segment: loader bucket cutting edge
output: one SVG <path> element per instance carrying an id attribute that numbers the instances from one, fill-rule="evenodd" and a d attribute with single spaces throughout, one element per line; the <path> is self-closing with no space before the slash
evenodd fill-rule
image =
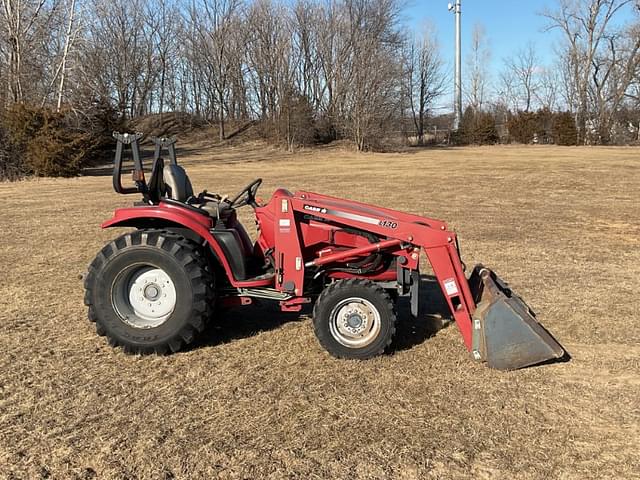
<path id="1" fill-rule="evenodd" d="M 477 308 L 473 316 L 472 354 L 475 360 L 486 361 L 489 366 L 501 370 L 512 370 L 534 365 L 563 357 L 567 354 L 564 349 L 555 339 L 536 319 L 534 313 L 520 297 L 512 292 L 505 283 L 492 271 L 477 264 L 469 278 L 469 286 Z"/>

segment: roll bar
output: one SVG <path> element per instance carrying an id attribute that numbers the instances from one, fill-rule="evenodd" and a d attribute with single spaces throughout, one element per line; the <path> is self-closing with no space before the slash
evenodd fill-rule
<path id="1" fill-rule="evenodd" d="M 154 166 L 159 159 L 163 149 L 167 150 L 171 164 L 177 165 L 177 161 L 175 147 L 176 141 L 177 141 L 175 137 L 152 137 L 152 141 L 153 141 L 155 145 L 154 158 Z"/>
<path id="2" fill-rule="evenodd" d="M 146 200 L 149 193 L 149 188 L 146 182 L 144 172 L 144 166 L 140 155 L 139 140 L 144 136 L 143 132 L 134 134 L 113 132 L 113 136 L 117 142 L 114 162 L 113 183 L 113 187 L 116 192 L 122 194 L 142 193 Z M 176 141 L 175 137 L 161 137 L 163 138 L 152 137 L 151 139 L 155 145 L 152 172 L 156 170 L 162 151 L 166 149 L 170 160 L 171 164 L 177 165 L 176 151 L 175 148 Z M 123 159 L 123 154 L 126 146 L 130 146 L 134 166 L 132 178 L 135 183 L 136 187 L 123 187 L 121 179 Z"/>
<path id="3" fill-rule="evenodd" d="M 114 162 L 113 183 L 113 187 L 116 192 L 122 194 L 143 193 L 147 193 L 147 185 L 145 181 L 143 166 L 140 154 L 138 141 L 143 137 L 142 133 L 131 134 L 114 132 L 113 135 L 117 142 Z M 134 163 L 134 169 L 132 174 L 132 178 L 136 185 L 135 187 L 123 187 L 121 180 L 121 175 L 123 159 L 123 150 L 126 145 L 130 145 L 132 158 Z"/>

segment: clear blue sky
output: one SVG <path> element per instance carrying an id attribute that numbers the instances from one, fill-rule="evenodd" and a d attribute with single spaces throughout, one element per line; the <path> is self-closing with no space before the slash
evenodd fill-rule
<path id="1" fill-rule="evenodd" d="M 502 67 L 504 57 L 513 55 L 532 41 L 538 48 L 538 54 L 543 64 L 554 62 L 554 43 L 559 42 L 560 34 L 557 30 L 545 31 L 547 20 L 538 14 L 547 7 L 553 8 L 556 4 L 555 0 L 462 0 L 462 48 L 463 70 L 474 24 L 479 23 L 484 26 L 491 56 L 489 70 L 494 79 Z M 453 72 L 453 63 L 455 34 L 454 25 L 454 15 L 446 9 L 449 0 L 410 0 L 404 12 L 407 25 L 416 31 L 420 31 L 427 22 L 435 27 L 440 45 L 443 58 Z M 448 100 L 442 99 L 441 103 L 448 104 Z"/>
<path id="2" fill-rule="evenodd" d="M 474 24 L 479 23 L 485 27 L 492 54 L 492 64 L 497 67 L 502 63 L 502 58 L 511 55 L 532 40 L 539 48 L 540 57 L 550 60 L 553 55 L 553 41 L 558 38 L 558 31 L 544 31 L 548 20 L 538 14 L 547 7 L 554 8 L 557 3 L 555 0 L 462 0 L 462 18 L 463 58 L 468 46 Z M 425 22 L 429 22 L 436 27 L 443 54 L 447 58 L 453 57 L 454 47 L 454 15 L 447 10 L 448 0 L 408 0 L 408 6 L 405 10 L 406 20 L 410 26 L 419 31 Z"/>
<path id="3" fill-rule="evenodd" d="M 555 62 L 556 54 L 553 47 L 562 41 L 562 33 L 557 29 L 547 30 L 548 20 L 540 14 L 545 8 L 556 9 L 558 4 L 557 0 L 462 0 L 462 42 L 463 80 L 466 59 L 474 25 L 478 22 L 484 26 L 491 56 L 488 70 L 494 82 L 503 66 L 503 59 L 516 53 L 530 42 L 535 44 L 542 65 L 550 65 Z M 428 23 L 435 27 L 443 58 L 450 70 L 453 84 L 453 61 L 455 46 L 455 32 L 454 15 L 446 8 L 450 0 L 407 0 L 407 6 L 404 11 L 406 25 L 418 33 Z M 615 23 L 623 24 L 633 19 L 632 5 L 620 12 Z M 446 96 L 440 100 L 442 110 L 451 109 L 453 101 Z"/>

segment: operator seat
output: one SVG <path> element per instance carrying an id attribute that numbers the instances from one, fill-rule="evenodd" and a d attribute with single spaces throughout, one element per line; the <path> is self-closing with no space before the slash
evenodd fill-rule
<path id="1" fill-rule="evenodd" d="M 234 277 L 238 280 L 243 280 L 264 273 L 263 262 L 259 264 L 255 261 L 253 253 L 254 248 L 250 237 L 242 225 L 238 220 L 234 210 L 226 198 L 217 199 L 213 197 L 202 198 L 202 194 L 194 197 L 192 185 L 184 169 L 176 164 L 166 164 L 161 156 L 155 161 L 149 180 L 149 196 L 154 204 L 166 199 L 171 202 L 181 202 L 184 207 L 201 213 L 210 217 L 214 220 L 214 227 L 211 231 L 223 250 L 233 272 Z"/>
<path id="2" fill-rule="evenodd" d="M 149 186 L 149 194 L 153 203 L 157 203 L 163 199 L 167 199 L 182 203 L 187 207 L 208 215 L 214 219 L 225 220 L 232 215 L 232 210 L 228 202 L 222 201 L 218 201 L 211 199 L 203 200 L 195 198 L 191 182 L 183 167 L 176 164 L 165 164 L 163 158 L 159 157 L 154 164 L 150 177 Z"/>
<path id="3" fill-rule="evenodd" d="M 163 158 L 160 157 L 156 159 L 152 168 L 148 185 L 149 194 L 153 203 L 159 202 L 163 197 L 183 203 L 193 196 L 193 188 L 188 176 L 183 168 L 176 164 L 170 164 L 166 165 Z"/>
<path id="4" fill-rule="evenodd" d="M 166 197 L 180 202 L 185 203 L 189 198 L 193 196 L 193 189 L 189 178 L 184 168 L 176 164 L 164 165 L 163 172 L 163 177 L 166 193 Z"/>

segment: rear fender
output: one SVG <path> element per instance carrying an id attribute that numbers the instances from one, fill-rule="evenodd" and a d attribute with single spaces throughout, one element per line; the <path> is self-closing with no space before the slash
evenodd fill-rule
<path id="1" fill-rule="evenodd" d="M 159 228 L 168 227 L 184 229 L 198 237 L 209 246 L 223 268 L 230 283 L 235 287 L 239 285 L 234 277 L 228 260 L 219 244 L 209 231 L 212 226 L 212 222 L 209 216 L 177 206 L 162 203 L 158 205 L 154 205 L 116 209 L 112 218 L 102 223 L 101 228 L 124 227 L 149 228 Z"/>

